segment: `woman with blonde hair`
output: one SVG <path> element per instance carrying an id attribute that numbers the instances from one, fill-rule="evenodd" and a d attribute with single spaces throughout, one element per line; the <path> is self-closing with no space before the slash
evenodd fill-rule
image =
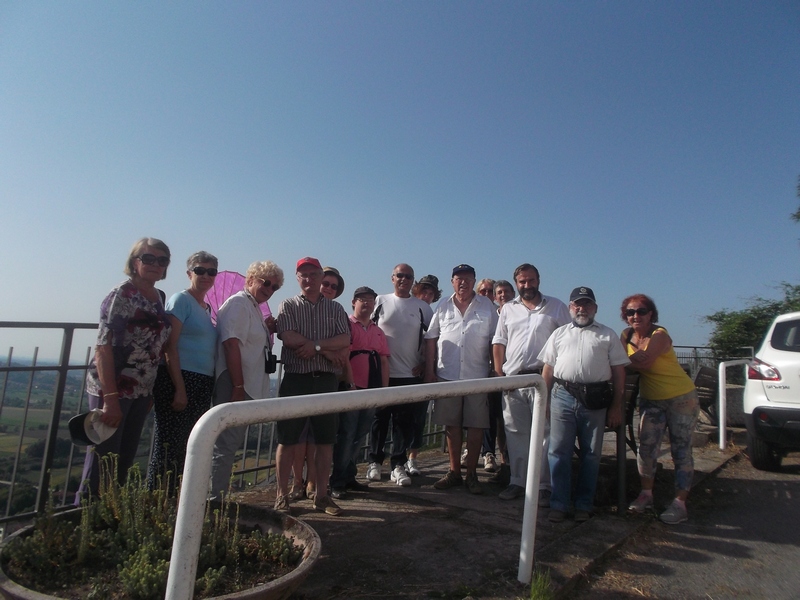
<path id="1" fill-rule="evenodd" d="M 259 306 L 271 298 L 274 292 L 282 287 L 284 280 L 283 271 L 272 261 L 252 262 L 246 273 L 245 289 L 227 299 L 217 314 L 217 343 L 216 380 L 213 400 L 215 405 L 223 403 L 266 398 L 269 394 L 269 378 L 266 361 L 270 348 L 270 334 L 275 333 L 275 319 L 270 317 L 265 320 Z M 218 497 L 229 490 L 231 474 L 236 452 L 243 444 L 247 426 L 228 428 L 220 434 L 215 444 L 212 459 L 212 497 Z"/>

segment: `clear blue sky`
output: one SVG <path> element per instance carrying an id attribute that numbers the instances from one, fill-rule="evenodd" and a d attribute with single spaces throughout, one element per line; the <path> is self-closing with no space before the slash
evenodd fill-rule
<path id="1" fill-rule="evenodd" d="M 652 295 L 676 344 L 705 344 L 709 331 L 699 318 L 721 308 L 739 308 L 753 295 L 773 296 L 780 280 L 797 283 L 800 227 L 791 221 L 800 166 L 800 5 L 796 2 L 624 2 L 3 2 L 0 6 L 0 237 L 3 248 L 0 320 L 96 321 L 101 299 L 119 281 L 130 244 L 145 234 L 168 242 L 175 260 L 162 287 L 169 295 L 185 286 L 183 260 L 199 248 L 218 255 L 222 268 L 243 272 L 253 260 L 274 259 L 286 272 L 288 284 L 273 297 L 272 306 L 298 290 L 293 274 L 296 259 L 309 254 L 341 270 L 350 292 L 360 284 L 389 292 L 392 266 L 408 261 L 419 275 L 435 273 L 448 291 L 451 266 L 468 261 L 481 277 L 510 278 L 516 265 L 529 261 L 541 268 L 543 292 L 566 300 L 573 286 L 591 285 L 598 295 L 599 320 L 620 330 L 617 308 L 624 295 L 640 291 Z"/>

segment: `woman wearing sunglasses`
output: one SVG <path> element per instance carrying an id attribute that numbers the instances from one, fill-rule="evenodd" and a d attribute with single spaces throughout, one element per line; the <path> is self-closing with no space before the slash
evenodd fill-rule
<path id="1" fill-rule="evenodd" d="M 158 368 L 172 327 L 164 309 L 164 294 L 154 286 L 157 282 L 166 278 L 170 257 L 170 250 L 163 241 L 153 238 L 142 238 L 133 245 L 123 271 L 130 278 L 112 290 L 102 302 L 95 354 L 88 367 L 86 387 L 89 409 L 102 408 L 101 422 L 117 430 L 109 439 L 88 449 L 85 460 L 81 486 L 76 497 L 76 505 L 88 494 L 98 495 L 101 459 L 109 454 L 118 454 L 117 479 L 123 484 L 134 461 L 145 420 L 153 402 L 152 391 Z"/>
<path id="2" fill-rule="evenodd" d="M 214 382 L 216 331 L 210 317 L 210 307 L 204 298 L 214 284 L 218 269 L 218 258 L 201 250 L 187 259 L 187 274 L 190 284 L 186 290 L 174 294 L 166 303 L 166 311 L 172 326 L 166 349 L 166 362 L 159 367 L 154 387 L 155 429 L 154 446 L 148 470 L 147 480 L 150 490 L 162 486 L 173 494 L 178 479 L 182 474 L 189 434 L 199 418 L 210 408 Z"/>
<path id="3" fill-rule="evenodd" d="M 639 410 L 640 414 L 638 455 L 637 462 L 643 490 L 628 509 L 633 512 L 642 513 L 653 507 L 653 486 L 662 438 L 665 430 L 669 429 L 670 448 L 675 468 L 676 496 L 671 505 L 660 516 L 661 521 L 670 524 L 677 524 L 688 520 L 686 504 L 693 476 L 692 436 L 699 413 L 698 397 L 694 384 L 678 362 L 670 336 L 664 328 L 657 325 L 658 311 L 652 299 L 642 293 L 626 297 L 621 304 L 621 318 L 630 326 L 621 333 L 621 340 L 631 361 L 630 368 L 640 374 Z"/>
<path id="4" fill-rule="evenodd" d="M 275 320 L 271 315 L 265 321 L 259 305 L 269 300 L 275 292 L 283 286 L 284 273 L 273 261 L 259 261 L 251 264 L 246 273 L 245 289 L 229 297 L 217 312 L 216 382 L 213 397 L 213 405 L 269 397 L 270 389 L 267 355 L 270 350 L 270 334 L 276 333 Z M 215 443 L 212 460 L 212 496 L 218 498 L 229 490 L 232 469 L 237 451 L 242 448 L 247 426 L 228 428 L 220 434 Z"/>

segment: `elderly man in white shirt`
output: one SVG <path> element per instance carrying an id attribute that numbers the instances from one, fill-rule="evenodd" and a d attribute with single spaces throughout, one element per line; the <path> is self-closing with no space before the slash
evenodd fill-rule
<path id="1" fill-rule="evenodd" d="M 498 317 L 495 306 L 491 300 L 475 293 L 475 269 L 467 264 L 459 264 L 452 271 L 453 295 L 439 304 L 426 334 L 426 382 L 472 379 L 489 377 L 491 368 L 491 343 Z M 484 429 L 489 426 L 489 411 L 487 393 L 434 400 L 432 422 L 445 426 L 450 468 L 447 474 L 433 485 L 438 489 L 447 489 L 465 484 L 471 493 L 479 495 L 482 491 L 477 479 L 476 470 Z M 465 480 L 461 475 L 460 455 L 463 428 L 467 428 L 467 463 Z"/>
<path id="2" fill-rule="evenodd" d="M 549 455 L 552 489 L 549 520 L 555 523 L 562 522 L 571 506 L 572 458 L 576 435 L 579 447 L 579 468 L 575 493 L 575 522 L 583 522 L 589 519 L 594 507 L 594 500 L 602 450 L 604 426 L 617 427 L 621 421 L 626 365 L 631 364 L 619 338 L 613 330 L 595 321 L 597 306 L 593 291 L 587 287 L 578 287 L 571 293 L 569 306 L 572 322 L 557 329 L 548 340 L 539 357 L 545 364 L 542 374 L 549 391 L 551 429 Z"/>

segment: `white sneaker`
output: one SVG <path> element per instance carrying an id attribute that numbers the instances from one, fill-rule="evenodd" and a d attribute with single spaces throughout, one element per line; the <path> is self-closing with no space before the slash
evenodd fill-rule
<path id="1" fill-rule="evenodd" d="M 416 459 L 410 459 L 405 463 L 405 468 L 407 472 L 410 476 L 420 476 L 421 472 L 418 467 Z"/>
<path id="2" fill-rule="evenodd" d="M 367 472 L 367 479 L 371 481 L 381 481 L 381 465 L 375 462 L 369 464 Z"/>
<path id="3" fill-rule="evenodd" d="M 494 473 L 498 471 L 499 467 L 497 464 L 494 454 L 490 453 L 486 453 L 484 459 L 484 470 L 487 472 Z"/>
<path id="4" fill-rule="evenodd" d="M 411 485 L 411 480 L 402 465 L 398 465 L 392 472 L 390 477 L 392 482 L 394 482 L 398 485 L 406 487 Z"/>

